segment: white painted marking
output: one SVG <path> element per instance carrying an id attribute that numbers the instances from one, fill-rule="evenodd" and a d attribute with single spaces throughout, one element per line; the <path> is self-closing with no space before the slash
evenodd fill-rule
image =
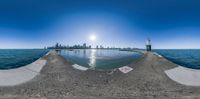
<path id="1" fill-rule="evenodd" d="M 76 69 L 84 71 L 88 70 L 89 69 L 83 66 L 77 65 L 79 64 L 75 64 L 71 66 L 74 67 Z"/>
<path id="2" fill-rule="evenodd" d="M 133 70 L 133 68 L 127 66 L 123 66 L 123 67 L 118 68 L 121 72 L 126 74 L 127 73 Z"/>

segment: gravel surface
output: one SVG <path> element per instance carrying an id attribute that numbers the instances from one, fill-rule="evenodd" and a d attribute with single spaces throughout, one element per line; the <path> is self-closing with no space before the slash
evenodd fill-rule
<path id="1" fill-rule="evenodd" d="M 26 83 L 12 87 L 0 87 L 0 98 L 3 99 L 39 99 L 37 98 L 46 99 L 65 99 L 63 98 L 72 99 L 91 99 L 95 98 L 100 99 L 104 98 L 106 99 L 123 98 L 128 99 L 126 98 L 143 99 L 170 99 L 174 98 L 187 99 L 196 98 L 200 97 L 200 87 L 195 87 L 185 86 L 177 83 L 168 78 L 164 71 L 176 67 L 176 64 L 174 64 L 161 57 L 159 57 L 151 53 L 147 53 L 138 61 L 129 65 L 133 69 L 130 73 L 124 74 L 118 70 L 112 71 L 93 71 L 95 70 L 82 71 L 74 69 L 69 62 L 68 62 L 62 57 L 53 52 L 43 58 L 47 60 L 47 64 L 43 68 L 40 74 L 30 81 Z"/>

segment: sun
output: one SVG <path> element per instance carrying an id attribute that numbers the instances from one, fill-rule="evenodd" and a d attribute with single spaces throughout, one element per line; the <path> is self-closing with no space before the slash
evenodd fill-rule
<path id="1" fill-rule="evenodd" d="M 96 35 L 93 34 L 89 36 L 89 39 L 92 41 L 96 41 L 96 37 L 97 39 Z"/>

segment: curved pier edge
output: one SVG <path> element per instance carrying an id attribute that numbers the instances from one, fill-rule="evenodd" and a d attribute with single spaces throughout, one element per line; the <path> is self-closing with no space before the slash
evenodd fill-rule
<path id="1" fill-rule="evenodd" d="M 25 66 L 14 69 L 6 70 L 0 70 L 0 86 L 13 86 L 21 84 L 27 82 L 31 80 L 36 76 L 40 74 L 40 72 L 45 65 L 46 65 L 47 62 L 48 61 L 42 58 L 39 58 L 39 59 L 32 63 Z M 45 55 L 43 57 L 48 55 L 53 52 L 51 51 L 50 51 Z"/>
<path id="2" fill-rule="evenodd" d="M 83 71 L 88 71 L 86 70 L 90 69 L 83 66 L 76 64 L 72 65 L 73 68 Z"/>
<path id="3" fill-rule="evenodd" d="M 166 70 L 165 72 L 169 78 L 178 83 L 181 84 L 188 86 L 200 86 L 200 70 L 191 69 L 180 66 L 177 67 L 169 70 Z"/>
<path id="4" fill-rule="evenodd" d="M 157 53 L 158 52 L 153 52 L 153 54 L 161 58 L 163 57 L 163 56 Z"/>

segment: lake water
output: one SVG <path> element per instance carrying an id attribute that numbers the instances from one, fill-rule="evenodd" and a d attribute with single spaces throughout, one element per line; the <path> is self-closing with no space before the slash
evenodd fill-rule
<path id="1" fill-rule="evenodd" d="M 76 49 L 78 50 L 71 50 L 73 51 L 67 50 L 63 50 L 61 51 L 61 55 L 69 61 L 75 64 L 76 64 L 92 69 L 110 69 L 119 68 L 119 67 L 127 65 L 135 61 L 140 57 L 143 55 L 140 53 L 124 51 L 114 50 L 106 50 L 100 49 L 98 50 L 94 49 L 90 49 L 82 50 Z"/>
<path id="2" fill-rule="evenodd" d="M 198 49 L 194 49 L 180 50 L 176 49 L 178 50 L 173 49 L 175 50 L 156 50 L 154 51 L 168 59 L 169 60 L 175 63 L 188 68 L 196 69 L 200 69 L 200 50 Z"/>
<path id="3" fill-rule="evenodd" d="M 0 69 L 8 69 L 17 68 L 23 66 L 24 66 L 31 63 L 35 61 L 44 55 L 48 52 L 48 50 L 38 49 L 0 49 Z"/>

